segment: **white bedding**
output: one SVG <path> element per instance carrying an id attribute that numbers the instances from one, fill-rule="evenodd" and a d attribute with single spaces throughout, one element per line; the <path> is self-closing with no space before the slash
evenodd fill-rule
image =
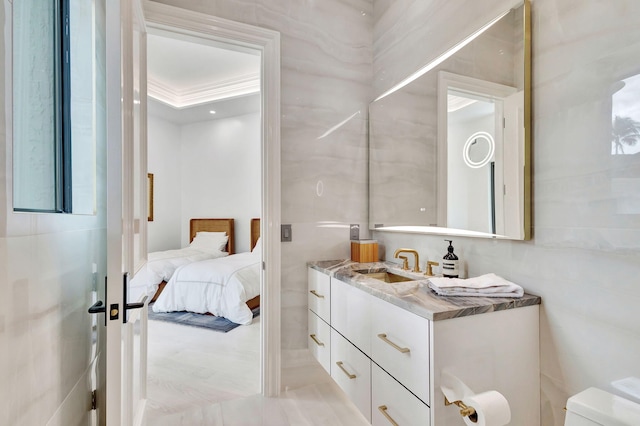
<path id="1" fill-rule="evenodd" d="M 197 262 L 182 266 L 177 269 L 152 307 L 155 312 L 187 311 L 199 313 L 205 313 L 209 312 L 215 315 L 224 317 L 235 323 L 246 325 L 252 322 L 253 315 L 246 302 L 260 294 L 260 253 L 241 253 L 226 257 Z"/>
<path id="2" fill-rule="evenodd" d="M 215 250 L 198 249 L 190 247 L 180 249 L 154 252 L 148 254 L 148 260 L 146 266 L 141 269 L 129 283 L 129 301 L 137 301 L 144 295 L 152 296 L 156 292 L 158 285 L 163 281 L 169 281 L 178 267 L 191 263 L 209 259 L 213 259 L 228 256 L 227 252 Z"/>

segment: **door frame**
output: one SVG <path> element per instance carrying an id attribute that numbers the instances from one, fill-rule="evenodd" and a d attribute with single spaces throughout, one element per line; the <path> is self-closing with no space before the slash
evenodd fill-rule
<path id="1" fill-rule="evenodd" d="M 147 1 L 144 5 L 145 20 L 148 27 L 178 34 L 184 34 L 214 41 L 226 42 L 261 51 L 261 151 L 262 173 L 261 233 L 263 241 L 263 267 L 260 293 L 261 299 L 260 339 L 261 363 L 261 394 L 268 397 L 278 396 L 280 390 L 281 374 L 281 250 L 279 237 L 281 220 L 280 123 L 280 36 L 279 32 L 258 27 L 176 7 Z"/>

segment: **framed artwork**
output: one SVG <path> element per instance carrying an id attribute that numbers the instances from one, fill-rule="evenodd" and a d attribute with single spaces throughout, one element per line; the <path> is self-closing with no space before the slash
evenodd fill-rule
<path id="1" fill-rule="evenodd" d="M 153 221 L 154 215 L 154 175 L 151 173 L 147 173 L 147 182 L 148 186 L 147 188 L 148 210 L 148 221 Z"/>

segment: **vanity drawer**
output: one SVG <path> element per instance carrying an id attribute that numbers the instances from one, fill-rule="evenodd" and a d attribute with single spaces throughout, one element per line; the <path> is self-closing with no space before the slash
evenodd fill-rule
<path id="1" fill-rule="evenodd" d="M 311 353 L 328 373 L 331 373 L 330 361 L 331 351 L 331 339 L 330 341 L 331 331 L 330 326 L 326 323 L 314 313 L 309 310 L 308 313 L 308 347 Z"/>
<path id="2" fill-rule="evenodd" d="M 332 317 L 331 326 L 367 355 L 370 356 L 370 336 L 371 324 L 370 320 L 371 310 L 371 302 L 372 296 L 359 289 L 334 278 L 331 278 L 331 290 L 332 294 L 331 303 L 331 307 Z"/>
<path id="3" fill-rule="evenodd" d="M 430 381 L 429 366 L 429 320 L 421 317 L 392 304 L 377 298 L 372 298 L 371 309 L 371 359 L 405 386 L 425 403 L 429 405 L 429 385 Z"/>
<path id="4" fill-rule="evenodd" d="M 405 388 L 374 363 L 371 363 L 372 388 L 371 405 L 372 411 L 371 420 L 372 426 L 389 426 L 393 424 L 392 419 L 397 425 L 408 426 L 414 425 L 425 426 L 430 426 L 430 408 L 412 394 Z M 385 414 L 390 417 L 388 419 Z"/>
<path id="5" fill-rule="evenodd" d="M 310 310 L 311 310 L 328 323 L 330 322 L 330 276 L 310 268 L 308 270 L 308 305 Z"/>
<path id="6" fill-rule="evenodd" d="M 336 331 L 331 329 L 331 375 L 335 382 L 338 384 L 369 422 L 371 422 L 371 360 Z"/>

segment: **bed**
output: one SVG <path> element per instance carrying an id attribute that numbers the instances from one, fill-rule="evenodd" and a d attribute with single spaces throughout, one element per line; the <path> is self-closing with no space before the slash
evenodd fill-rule
<path id="1" fill-rule="evenodd" d="M 260 224 L 259 219 L 251 219 L 251 251 L 187 264 L 179 267 L 164 287 L 153 305 L 154 312 L 188 311 L 203 314 L 211 314 L 224 317 L 235 323 L 245 325 L 251 323 L 253 318 L 252 309 L 259 306 L 261 263 Z"/>
<path id="2" fill-rule="evenodd" d="M 235 253 L 234 219 L 223 218 L 190 219 L 190 246 L 181 249 L 162 251 L 149 253 L 147 263 L 129 283 L 128 300 L 135 302 L 146 296 L 152 296 L 152 303 L 157 298 L 165 284 L 169 281 L 177 268 L 183 265 L 199 261 L 227 256 Z M 199 232 L 201 237 L 196 238 Z"/>

